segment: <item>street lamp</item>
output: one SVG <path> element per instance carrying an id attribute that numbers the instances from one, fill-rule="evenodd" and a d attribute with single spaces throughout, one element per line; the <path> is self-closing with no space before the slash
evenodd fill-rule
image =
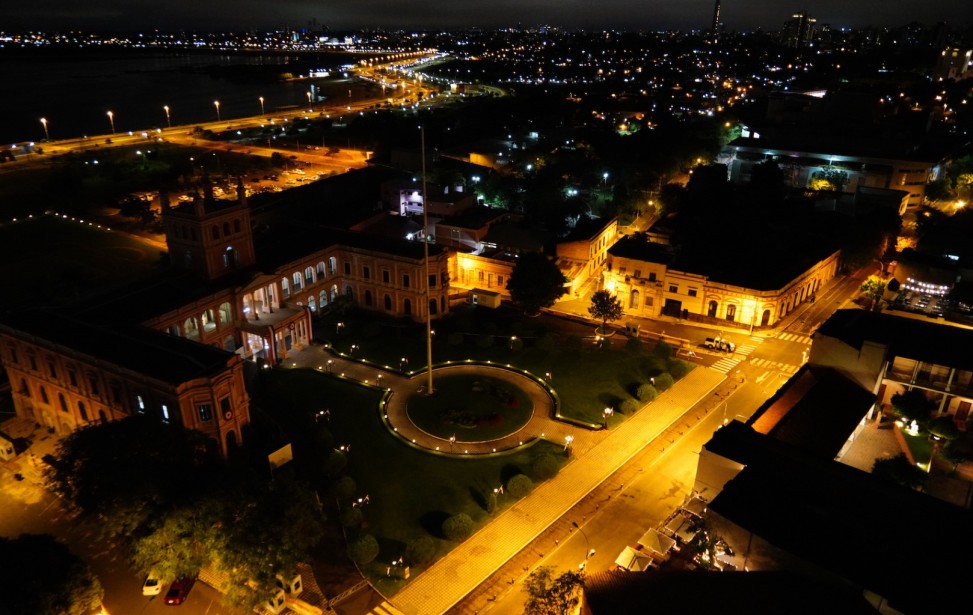
<path id="1" fill-rule="evenodd" d="M 164 105 L 163 107 L 166 117 L 167 121 L 167 125 L 170 129 L 171 127 L 171 123 L 170 108 L 168 105 Z"/>
<path id="2" fill-rule="evenodd" d="M 327 369 L 328 373 L 332 373 L 333 371 L 333 365 L 334 361 L 330 358 L 327 362 Z"/>
<path id="3" fill-rule="evenodd" d="M 217 100 L 215 100 L 214 103 L 216 110 L 218 122 L 221 121 L 220 110 L 220 102 Z"/>
<path id="4" fill-rule="evenodd" d="M 608 423 L 609 419 L 613 414 L 613 408 L 609 407 L 606 407 L 603 412 L 604 414 L 604 424 L 606 429 L 608 429 Z"/>
<path id="5" fill-rule="evenodd" d="M 40 118 L 40 122 L 42 123 L 44 129 L 45 135 L 45 139 L 46 141 L 50 141 L 49 133 L 48 128 L 48 121 L 44 118 Z"/>
<path id="6" fill-rule="evenodd" d="M 608 172 L 604 172 L 602 176 L 603 178 L 603 185 L 606 185 L 609 174 Z"/>
<path id="7" fill-rule="evenodd" d="M 261 110 L 261 115 L 264 115 L 265 113 L 264 101 L 264 97 L 260 95 L 259 99 Z"/>
<path id="8" fill-rule="evenodd" d="M 565 443 L 564 452 L 569 455 L 570 451 L 571 444 L 573 443 L 574 437 L 573 435 L 566 435 L 564 439 L 565 439 Z"/>
<path id="9" fill-rule="evenodd" d="M 107 110 L 107 115 L 109 119 L 111 127 L 111 130 L 112 134 L 115 134 L 114 116 L 113 112 L 109 110 L 108 112 Z"/>
<path id="10" fill-rule="evenodd" d="M 312 93 L 309 89 L 306 93 L 306 94 L 308 101 L 309 107 L 309 111 L 313 110 L 312 109 Z"/>
<path id="11" fill-rule="evenodd" d="M 573 521 L 572 524 L 579 532 L 585 540 L 586 550 L 586 554 L 584 560 L 579 565 L 579 571 L 582 575 L 585 573 L 587 561 L 595 554 L 596 550 L 590 547 L 590 543 L 586 534 L 576 521 Z"/>

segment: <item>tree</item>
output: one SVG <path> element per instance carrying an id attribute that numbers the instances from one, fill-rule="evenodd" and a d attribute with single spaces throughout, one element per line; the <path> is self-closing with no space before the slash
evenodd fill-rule
<path id="1" fill-rule="evenodd" d="M 890 400 L 893 412 L 902 418 L 907 421 L 915 421 L 921 424 L 925 424 L 929 419 L 935 406 L 935 402 L 927 398 L 921 389 L 913 389 L 906 391 L 894 394 Z"/>
<path id="2" fill-rule="evenodd" d="M 529 252 L 519 256 L 518 260 L 509 277 L 507 284 L 512 300 L 521 305 L 527 314 L 537 314 L 541 308 L 552 306 L 557 299 L 566 293 L 567 279 L 554 262 L 542 253 Z"/>
<path id="3" fill-rule="evenodd" d="M 572 612 L 579 602 L 579 590 L 583 583 L 583 577 L 576 571 L 567 571 L 556 577 L 552 568 L 548 566 L 541 566 L 528 576 L 524 583 L 524 590 L 528 595 L 524 608 L 525 615 L 562 615 Z"/>
<path id="4" fill-rule="evenodd" d="M 435 557 L 436 547 L 435 541 L 430 537 L 426 536 L 422 536 L 411 541 L 406 545 L 405 552 L 405 560 L 411 565 L 421 565 L 430 562 Z"/>
<path id="5" fill-rule="evenodd" d="M 640 406 L 639 402 L 634 399 L 629 398 L 622 401 L 619 407 L 619 410 L 622 414 L 629 415 L 633 414 L 638 411 Z"/>
<path id="6" fill-rule="evenodd" d="M 2 599 L 2 612 L 11 615 L 88 615 L 100 606 L 104 593 L 101 584 L 91 571 L 88 565 L 52 536 L 24 534 L 15 538 L 0 537 L 0 561 L 5 562 L 4 573 L 0 575 L 0 595 Z"/>
<path id="7" fill-rule="evenodd" d="M 887 306 L 888 302 L 883 299 L 888 285 L 888 281 L 876 275 L 872 275 L 863 282 L 860 287 L 860 291 L 868 302 L 868 308 L 870 311 L 879 312 Z"/>
<path id="8" fill-rule="evenodd" d="M 591 298 L 591 306 L 589 306 L 588 311 L 593 317 L 601 319 L 602 323 L 600 333 L 607 333 L 607 322 L 618 320 L 623 315 L 623 308 L 621 303 L 615 295 L 606 290 L 602 289 L 595 292 Z"/>
<path id="9" fill-rule="evenodd" d="M 448 517 L 443 523 L 441 528 L 444 536 L 448 539 L 457 541 L 465 539 L 472 533 L 473 527 L 473 522 L 470 516 L 465 513 L 461 513 Z"/>
<path id="10" fill-rule="evenodd" d="M 557 475 L 560 469 L 560 461 L 553 454 L 547 453 L 536 458 L 532 463 L 532 473 L 537 480 L 546 480 L 552 478 Z"/>

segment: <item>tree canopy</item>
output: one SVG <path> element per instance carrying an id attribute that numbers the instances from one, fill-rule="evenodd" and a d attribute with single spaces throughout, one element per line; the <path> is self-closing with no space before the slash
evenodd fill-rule
<path id="1" fill-rule="evenodd" d="M 616 296 L 607 290 L 602 289 L 595 292 L 591 297 L 591 304 L 588 309 L 589 314 L 602 320 L 601 333 L 607 333 L 607 322 L 618 320 L 623 315 L 623 308 L 621 303 Z"/>
<path id="2" fill-rule="evenodd" d="M 104 592 L 100 583 L 91 571 L 88 565 L 52 536 L 25 534 L 13 539 L 0 537 L 0 562 L 5 562 L 4 571 L 0 576 L 0 612 L 10 615 L 89 615 L 100 607 Z"/>
<path id="3" fill-rule="evenodd" d="M 516 264 L 508 279 L 507 288 L 510 292 L 512 299 L 523 307 L 526 313 L 531 314 L 537 313 L 541 308 L 552 306 L 556 300 L 567 292 L 565 286 L 568 280 L 553 261 L 544 254 L 531 252 L 520 255 Z"/>
<path id="4" fill-rule="evenodd" d="M 323 518 L 313 492 L 285 471 L 279 471 L 272 484 L 242 464 L 231 465 L 206 448 L 204 435 L 143 416 L 90 426 L 70 434 L 62 443 L 49 477 L 55 490 L 84 517 L 96 518 L 104 535 L 126 537 L 135 567 L 144 573 L 154 569 L 164 581 L 197 573 L 205 565 L 229 575 L 228 602 L 251 607 L 273 590 L 275 573 L 290 573 L 323 535 Z"/>
<path id="5" fill-rule="evenodd" d="M 524 583 L 524 590 L 528 595 L 524 608 L 525 615 L 563 615 L 570 612 L 580 602 L 579 591 L 583 580 L 578 572 L 568 571 L 554 577 L 554 569 L 548 566 L 543 566 L 530 573 Z"/>

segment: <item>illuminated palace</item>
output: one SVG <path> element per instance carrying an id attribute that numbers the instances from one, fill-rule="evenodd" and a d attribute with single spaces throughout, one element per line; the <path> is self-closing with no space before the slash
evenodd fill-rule
<path id="1" fill-rule="evenodd" d="M 173 207 L 164 193 L 160 197 L 171 266 L 165 273 L 72 307 L 70 314 L 35 310 L 8 316 L 0 325 L 0 356 L 8 373 L 16 414 L 63 434 L 89 423 L 145 413 L 207 433 L 223 454 L 239 444 L 249 420 L 249 402 L 244 383 L 245 359 L 273 364 L 311 343 L 313 314 L 337 301 L 350 301 L 363 308 L 418 321 L 448 313 L 448 251 L 441 246 L 430 246 L 428 276 L 422 243 L 392 240 L 343 230 L 286 225 L 254 235 L 242 182 L 235 201 L 216 201 L 208 189 L 191 201 Z"/>

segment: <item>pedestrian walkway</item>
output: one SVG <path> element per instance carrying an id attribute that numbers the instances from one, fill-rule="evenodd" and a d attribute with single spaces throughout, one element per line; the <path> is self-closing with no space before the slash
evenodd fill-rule
<path id="1" fill-rule="evenodd" d="M 810 346 L 813 342 L 812 338 L 808 336 L 791 333 L 782 333 L 777 336 L 777 339 L 798 343 L 806 346 Z"/>
<path id="2" fill-rule="evenodd" d="M 751 363 L 754 367 L 773 369 L 788 374 L 795 374 L 800 368 L 800 366 L 764 359 L 752 359 Z"/>
<path id="3" fill-rule="evenodd" d="M 721 358 L 710 367 L 710 368 L 724 374 L 727 374 L 740 363 L 741 363 L 742 359 L 735 356 L 737 355 L 732 355 Z"/>
<path id="4" fill-rule="evenodd" d="M 651 404 L 608 433 L 606 437 L 584 454 L 576 453 L 576 458 L 554 478 L 541 484 L 529 495 L 512 506 L 421 574 L 391 599 L 402 612 L 411 615 L 439 615 L 446 612 L 603 481 L 714 389 L 726 377 L 713 370 L 700 368 L 694 370 Z"/>

